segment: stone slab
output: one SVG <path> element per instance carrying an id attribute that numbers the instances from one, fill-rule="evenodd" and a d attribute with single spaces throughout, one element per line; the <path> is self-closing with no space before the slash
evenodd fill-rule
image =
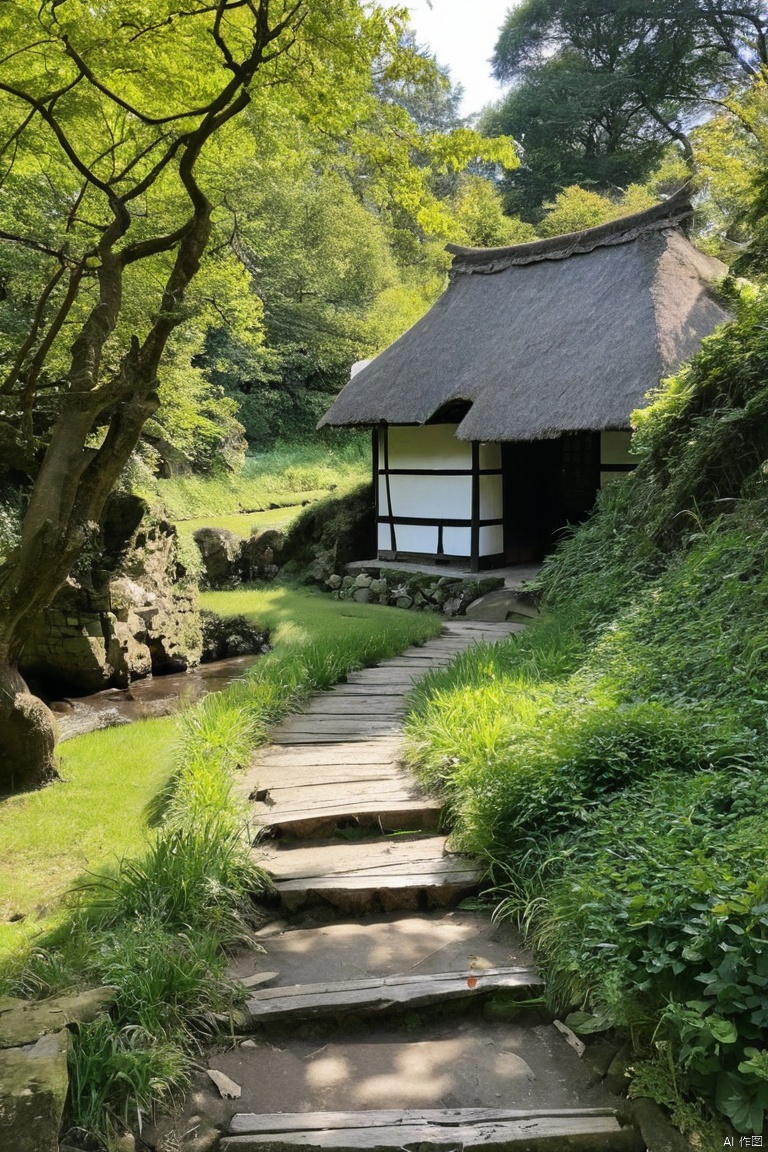
<path id="1" fill-rule="evenodd" d="M 67 1025 L 75 1023 L 88 1023 L 109 1009 L 115 998 L 116 989 L 109 987 L 100 987 L 73 994 L 32 1001 L 8 997 L 0 999 L 0 1049 L 15 1047 L 36 1042 L 41 1036 L 59 1031 Z"/>
<path id="2" fill-rule="evenodd" d="M 44 1035 L 32 1045 L 6 1048 L 0 1051 L 0 1148 L 9 1152 L 58 1152 L 60 1127 L 68 1089 L 67 1060 L 71 1035 L 65 1030 Z"/>

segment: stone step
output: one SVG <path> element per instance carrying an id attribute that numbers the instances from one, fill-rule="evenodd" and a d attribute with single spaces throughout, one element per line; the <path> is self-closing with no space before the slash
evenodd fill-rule
<path id="1" fill-rule="evenodd" d="M 347 911 L 368 911 L 444 907 L 454 903 L 476 890 L 482 874 L 473 860 L 446 851 L 446 837 L 403 838 L 350 843 L 327 843 L 308 846 L 256 851 L 256 861 L 272 875 L 275 888 L 283 904 L 291 909 L 326 903 Z"/>
<path id="2" fill-rule="evenodd" d="M 547 1109 L 541 1110 L 463 1109 L 432 1110 L 383 1110 L 372 1112 L 338 1112 L 260 1115 L 239 1114 L 233 1117 L 229 1135 L 221 1142 L 221 1152 L 263 1152 L 266 1147 L 339 1150 L 375 1149 L 400 1151 L 409 1147 L 471 1150 L 490 1149 L 518 1149 L 523 1152 L 584 1150 L 590 1152 L 641 1152 L 645 1145 L 635 1129 L 622 1127 L 613 1111 L 606 1109 Z"/>
<path id="3" fill-rule="evenodd" d="M 524 998 L 540 993 L 543 982 L 533 968 L 516 966 L 492 969 L 412 975 L 404 974 L 373 978 L 298 985 L 263 989 L 245 1004 L 242 1024 L 246 1029 L 258 1024 L 307 1019 L 319 1016 L 366 1015 L 431 1006 L 461 999 L 483 999 L 496 991 L 512 991 Z"/>

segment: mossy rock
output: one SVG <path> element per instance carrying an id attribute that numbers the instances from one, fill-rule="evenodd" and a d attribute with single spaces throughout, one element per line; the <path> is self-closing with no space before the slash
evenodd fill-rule
<path id="1" fill-rule="evenodd" d="M 70 1035 L 65 1029 L 42 1037 L 30 1046 L 8 1048 L 0 1051 L 0 1147 L 15 1152 L 58 1152 L 61 1122 L 68 1091 L 68 1058 Z"/>

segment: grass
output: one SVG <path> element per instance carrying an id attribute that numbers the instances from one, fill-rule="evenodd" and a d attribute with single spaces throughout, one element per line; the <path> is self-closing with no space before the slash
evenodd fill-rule
<path id="1" fill-rule="evenodd" d="M 247 456 L 240 473 L 208 477 L 185 475 L 155 482 L 153 496 L 159 497 L 174 522 L 203 518 L 207 524 L 210 517 L 230 516 L 298 505 L 308 499 L 316 499 L 332 490 L 351 487 L 368 478 L 370 471 L 370 442 L 366 436 L 343 436 L 334 441 L 295 445 L 279 445 L 271 452 Z"/>
<path id="2" fill-rule="evenodd" d="M 240 513 L 231 515 L 210 515 L 176 522 L 179 533 L 183 538 L 190 538 L 198 528 L 209 527 L 225 529 L 243 538 L 249 538 L 253 533 L 275 528 L 283 529 L 289 525 L 302 510 L 304 506 L 304 501 L 295 505 L 261 512 Z"/>
<path id="3" fill-rule="evenodd" d="M 84 984 L 111 983 L 119 989 L 113 1014 L 79 1030 L 70 1060 L 72 1122 L 109 1148 L 120 1133 L 161 1103 L 171 1103 L 185 1090 L 195 1052 L 214 1027 L 213 1013 L 228 1012 L 237 995 L 225 980 L 226 949 L 249 935 L 249 896 L 264 889 L 265 880 L 250 858 L 245 812 L 233 796 L 232 781 L 255 747 L 268 738 L 269 726 L 316 688 L 330 687 L 350 670 L 396 653 L 441 631 L 440 618 L 377 606 L 338 602 L 309 590 L 273 586 L 205 595 L 205 606 L 226 615 L 241 614 L 271 628 L 274 647 L 245 677 L 178 716 L 100 732 L 68 742 L 62 759 L 66 780 L 31 796 L 14 798 L 0 804 L 0 836 L 7 836 L 8 856 L 19 854 L 23 863 L 14 876 L 7 866 L 0 874 L 2 907 L 40 913 L 6 927 L 3 990 L 33 997 Z M 81 880 L 78 898 L 61 903 L 61 889 Z"/>
<path id="4" fill-rule="evenodd" d="M 62 916 L 61 896 L 84 875 L 119 857 L 137 856 L 145 849 L 150 821 L 148 814 L 155 796 L 165 787 L 172 772 L 173 753 L 178 740 L 178 726 L 173 718 L 141 721 L 133 725 L 92 733 L 62 744 L 60 755 L 62 781 L 40 791 L 6 798 L 0 804 L 0 969 L 15 954 L 29 947 L 37 935 L 47 930 Z M 13 914 L 24 918 L 10 923 Z"/>

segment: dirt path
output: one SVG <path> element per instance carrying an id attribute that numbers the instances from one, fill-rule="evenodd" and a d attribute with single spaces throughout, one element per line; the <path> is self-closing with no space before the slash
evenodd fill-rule
<path id="1" fill-rule="evenodd" d="M 211 1055 L 188 1103 L 185 1138 L 178 1147 L 191 1152 L 307 1149 L 499 1148 L 522 1150 L 639 1152 L 646 1147 L 634 1128 L 622 1126 L 615 1112 L 617 1102 L 590 1061 L 581 1059 L 541 1009 L 542 982 L 518 937 L 508 928 L 494 926 L 486 914 L 455 907 L 476 891 L 481 877 L 473 860 L 452 853 L 440 829 L 440 802 L 424 795 L 400 761 L 405 696 L 415 680 L 478 641 L 496 642 L 522 626 L 452 621 L 438 639 L 350 677 L 348 683 L 313 698 L 303 712 L 285 721 L 252 765 L 244 783 L 266 836 L 253 851 L 270 873 L 288 919 L 261 931 L 264 952 L 240 955 L 233 973 L 251 989 L 235 1042 Z M 210 1075 L 230 1078 L 232 1099 L 222 1098 Z"/>

